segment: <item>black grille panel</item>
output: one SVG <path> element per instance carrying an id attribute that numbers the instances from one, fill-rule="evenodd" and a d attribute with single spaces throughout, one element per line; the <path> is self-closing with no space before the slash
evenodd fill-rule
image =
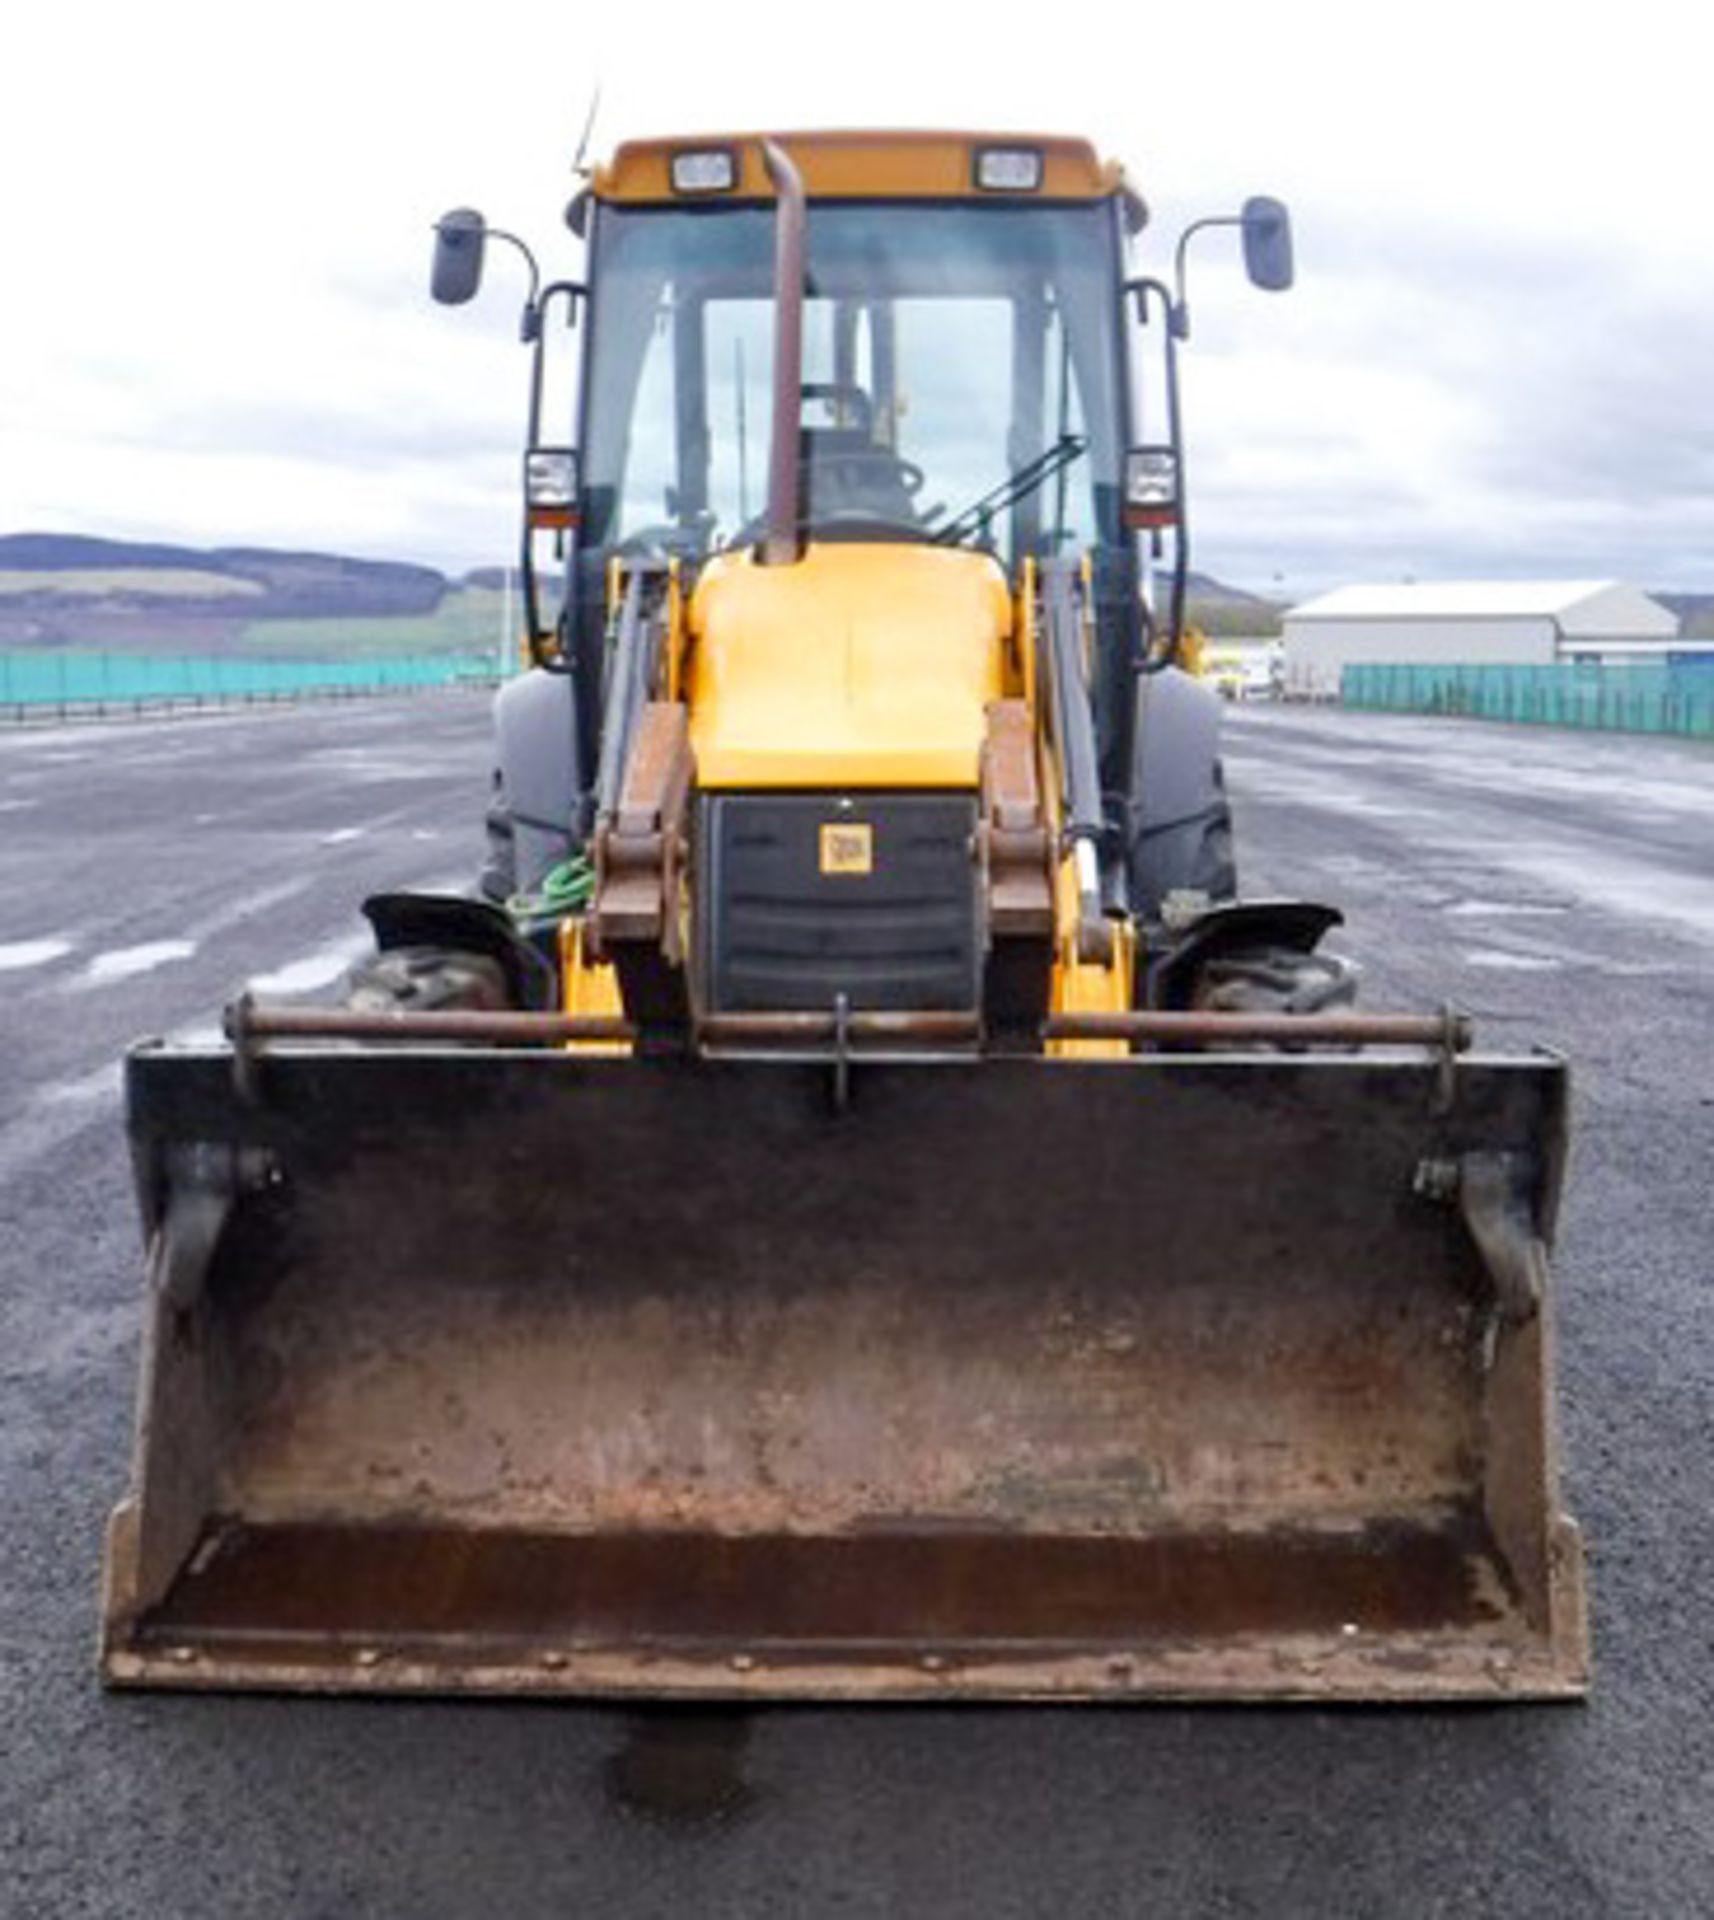
<path id="1" fill-rule="evenodd" d="M 704 796 L 699 820 L 700 924 L 703 994 L 710 1011 L 730 1012 L 828 1010 L 842 993 L 854 1010 L 974 1010 L 977 1004 L 979 950 L 973 795 L 857 794 L 717 794 Z M 823 871 L 823 829 L 867 829 L 868 870 Z"/>

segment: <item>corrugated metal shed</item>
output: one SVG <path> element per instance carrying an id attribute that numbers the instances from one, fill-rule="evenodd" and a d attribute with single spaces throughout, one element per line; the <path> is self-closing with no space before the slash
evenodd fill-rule
<path id="1" fill-rule="evenodd" d="M 1444 581 L 1347 585 L 1292 608 L 1287 618 L 1395 619 L 1402 618 L 1500 618 L 1547 617 L 1588 631 L 1639 628 L 1665 638 L 1677 633 L 1677 616 L 1639 590 L 1616 580 L 1590 581 Z"/>
<path id="2" fill-rule="evenodd" d="M 1640 590 L 1619 581 L 1442 581 L 1350 585 L 1301 604 L 1284 615 L 1287 691 L 1326 698 L 1337 694 L 1342 667 L 1353 664 L 1548 664 L 1557 659 L 1655 657 L 1677 640 L 1678 617 Z"/>

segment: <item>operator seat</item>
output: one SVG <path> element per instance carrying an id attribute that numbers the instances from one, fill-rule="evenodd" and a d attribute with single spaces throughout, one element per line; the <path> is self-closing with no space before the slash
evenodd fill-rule
<path id="1" fill-rule="evenodd" d="M 805 428 L 803 435 L 804 459 L 808 488 L 808 520 L 817 525 L 849 515 L 914 525 L 918 519 L 908 481 L 910 471 L 892 450 L 875 442 L 862 427 Z"/>

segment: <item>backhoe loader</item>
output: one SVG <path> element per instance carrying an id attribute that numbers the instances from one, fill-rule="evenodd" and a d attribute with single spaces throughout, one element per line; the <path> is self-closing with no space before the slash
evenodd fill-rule
<path id="1" fill-rule="evenodd" d="M 437 225 L 433 294 L 468 301 L 496 243 L 524 253 L 531 374 L 522 567 L 528 664 L 498 694 L 487 866 L 469 898 L 389 894 L 365 902 L 376 945 L 337 1004 L 235 1002 L 222 1045 L 141 1044 L 128 1059 L 128 1112 L 149 1264 L 136 1467 L 109 1536 L 102 1671 L 113 1685 L 692 1697 L 1421 1699 L 1573 1696 L 1587 1684 L 1580 1545 L 1556 1489 L 1548 1259 L 1565 1145 L 1566 1068 L 1555 1055 L 1480 1052 L 1460 1012 L 1359 1012 L 1351 965 L 1321 947 L 1336 909 L 1238 896 L 1213 692 L 1181 668 L 1187 535 L 1177 363 L 1189 326 L 1182 239 L 1172 283 L 1130 265 L 1147 210 L 1122 173 L 1075 138 L 864 132 L 626 143 L 569 206 L 586 271 L 543 286 L 528 248 L 466 209 Z M 1287 211 L 1262 197 L 1205 226 L 1235 228 L 1256 286 L 1292 280 Z"/>

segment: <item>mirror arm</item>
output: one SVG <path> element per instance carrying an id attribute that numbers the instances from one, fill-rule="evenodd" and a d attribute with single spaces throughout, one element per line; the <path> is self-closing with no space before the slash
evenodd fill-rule
<path id="1" fill-rule="evenodd" d="M 1194 235 L 1206 230 L 1219 227 L 1242 227 L 1242 216 L 1209 216 L 1193 222 L 1180 234 L 1175 251 L 1175 273 L 1176 299 L 1170 306 L 1172 331 L 1179 340 L 1189 339 L 1190 329 L 1186 290 L 1186 258 L 1188 243 Z"/>
<path id="2" fill-rule="evenodd" d="M 1167 319 L 1164 349 L 1168 439 L 1174 454 L 1178 477 L 1178 512 L 1173 528 L 1173 561 L 1167 649 L 1158 662 L 1144 664 L 1143 671 L 1157 671 L 1178 661 L 1182 646 L 1187 595 L 1189 540 L 1187 494 L 1177 353 L 1178 343 L 1188 335 L 1188 320 L 1181 291 L 1177 299 L 1163 281 L 1148 276 L 1126 280 L 1124 290 L 1134 297 L 1139 324 L 1147 325 L 1149 296 L 1157 298 Z M 1178 251 L 1178 276 L 1182 290 L 1184 242 L 1194 227 L 1181 236 Z M 1234 224 L 1228 220 L 1207 220 L 1196 225 Z"/>
<path id="3" fill-rule="evenodd" d="M 530 302 L 525 308 L 526 326 L 523 338 L 533 347 L 528 408 L 526 447 L 533 448 L 540 444 L 545 365 L 545 319 L 556 295 L 566 301 L 566 327 L 575 326 L 578 303 L 588 296 L 585 283 L 562 280 L 552 282 L 538 292 L 533 278 Z M 544 648 L 540 617 L 540 601 L 529 517 L 526 507 L 521 545 L 520 573 L 525 626 L 531 660 L 538 667 L 554 665 Z M 531 256 L 532 275 L 536 264 Z"/>
<path id="4" fill-rule="evenodd" d="M 506 241 L 523 256 L 529 272 L 529 291 L 520 319 L 520 340 L 527 345 L 536 341 L 539 335 L 541 322 L 541 279 L 539 267 L 532 250 L 520 237 L 506 230 L 490 226 L 484 229 L 487 239 Z"/>
<path id="5" fill-rule="evenodd" d="M 575 326 L 578 302 L 586 297 L 587 289 L 583 283 L 561 280 L 550 283 L 537 294 L 533 290 L 530 302 L 525 309 L 522 339 L 534 348 L 531 376 L 527 446 L 539 445 L 544 371 L 544 330 L 548 311 L 556 295 L 566 302 L 566 326 Z"/>

